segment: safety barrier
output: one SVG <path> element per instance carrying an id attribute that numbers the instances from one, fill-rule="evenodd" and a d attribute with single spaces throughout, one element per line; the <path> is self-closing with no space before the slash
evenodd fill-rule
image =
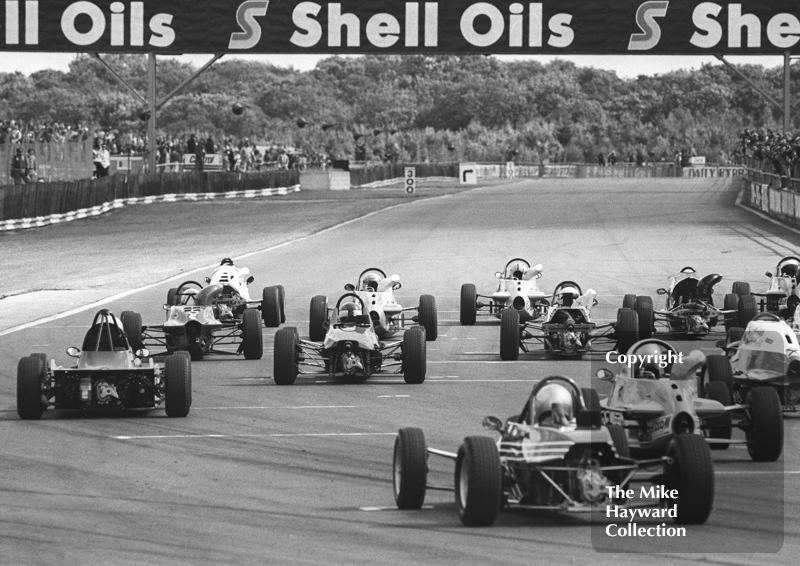
<path id="1" fill-rule="evenodd" d="M 366 186 L 376 182 L 387 181 L 395 179 L 403 179 L 405 167 L 416 167 L 416 178 L 444 177 L 458 179 L 459 164 L 455 162 L 451 163 L 403 163 L 351 165 L 349 169 L 351 186 L 356 187 Z"/>

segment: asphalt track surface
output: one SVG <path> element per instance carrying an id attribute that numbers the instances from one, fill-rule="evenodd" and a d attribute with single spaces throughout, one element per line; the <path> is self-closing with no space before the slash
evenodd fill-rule
<path id="1" fill-rule="evenodd" d="M 495 273 L 513 256 L 544 264 L 543 290 L 569 278 L 598 291 L 597 319 L 612 319 L 625 293 L 651 294 L 684 265 L 725 276 L 716 290 L 720 298 L 734 280 L 751 281 L 758 292 L 769 282 L 763 275 L 782 255 L 797 254 L 800 236 L 735 206 L 738 187 L 722 180 L 528 180 L 407 204 L 241 261 L 257 278 L 255 285 L 284 284 L 287 295 L 287 323 L 307 332 L 309 297 L 321 293 L 335 299 L 363 268 L 376 266 L 401 276 L 403 305 L 416 304 L 419 294 L 434 294 L 439 308 L 440 338 L 428 344 L 428 375 L 424 385 L 407 386 L 399 375 L 381 375 L 362 384 L 333 383 L 325 376 L 301 376 L 293 387 L 277 387 L 271 379 L 274 329 L 264 329 L 265 354 L 261 361 L 215 358 L 193 363 L 193 407 L 187 419 L 167 419 L 163 410 L 106 414 L 47 413 L 40 421 L 19 421 L 15 408 L 16 360 L 32 352 L 44 352 L 67 364 L 66 347 L 80 344 L 93 311 L 71 315 L 5 335 L 0 350 L 0 414 L 4 452 L 0 465 L 0 564 L 519 564 L 527 562 L 550 564 L 676 564 L 700 561 L 716 564 L 794 564 L 800 547 L 800 468 L 798 419 L 787 418 L 784 456 L 776 463 L 752 463 L 740 447 L 714 453 L 716 476 L 715 510 L 705 526 L 690 526 L 688 539 L 654 539 L 602 552 L 611 542 L 602 533 L 608 518 L 579 516 L 503 511 L 492 528 L 462 528 L 449 492 L 429 492 L 424 509 L 412 512 L 395 510 L 391 484 L 392 445 L 398 427 L 422 427 L 429 445 L 454 452 L 465 436 L 487 434 L 480 426 L 483 416 L 516 414 L 536 381 L 552 374 L 568 375 L 587 387 L 603 356 L 583 361 L 546 360 L 539 354 L 522 355 L 519 362 L 499 362 L 499 325 L 489 320 L 467 328 L 457 324 L 460 284 L 473 281 L 481 292 L 491 292 Z M 162 305 L 171 282 L 111 302 L 108 309 L 140 311 L 146 324 L 163 320 Z M 433 482 L 444 484 L 453 480 L 450 462 L 431 460 Z M 714 354 L 714 339 L 675 343 L 682 352 L 698 348 Z M 634 547 L 646 554 L 625 552 Z"/>

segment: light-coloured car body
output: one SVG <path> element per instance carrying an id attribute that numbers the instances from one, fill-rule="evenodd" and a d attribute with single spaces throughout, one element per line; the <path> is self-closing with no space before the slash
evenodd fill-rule
<path id="1" fill-rule="evenodd" d="M 540 264 L 531 266 L 529 262 L 521 258 L 515 258 L 507 262 L 502 271 L 498 271 L 495 275 L 498 281 L 495 291 L 490 294 L 478 294 L 473 284 L 463 284 L 461 292 L 461 325 L 474 325 L 476 313 L 487 314 L 496 318 L 501 318 L 502 312 L 507 309 L 512 308 L 519 312 L 520 319 L 526 322 L 539 319 L 546 314 L 549 304 L 548 295 L 538 287 L 538 279 L 542 277 L 544 267 Z M 488 298 L 488 302 L 479 300 Z"/>

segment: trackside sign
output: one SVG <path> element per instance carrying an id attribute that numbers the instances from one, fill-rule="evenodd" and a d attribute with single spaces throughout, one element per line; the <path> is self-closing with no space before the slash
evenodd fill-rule
<path id="1" fill-rule="evenodd" d="M 800 40 L 800 4 L 794 0 L 744 0 L 733 3 L 690 0 L 545 0 L 538 2 L 453 0 L 406 2 L 379 0 L 343 0 L 339 3 L 290 0 L 147 0 L 136 1 L 4 0 L 0 5 L 0 50 L 9 51 L 167 53 L 438 53 L 547 54 L 768 54 L 794 50 Z"/>

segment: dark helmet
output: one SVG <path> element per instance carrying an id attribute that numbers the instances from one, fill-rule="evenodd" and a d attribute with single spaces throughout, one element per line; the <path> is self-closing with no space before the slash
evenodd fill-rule
<path id="1" fill-rule="evenodd" d="M 221 267 L 222 265 L 226 265 L 233 266 L 234 264 L 231 258 L 224 258 L 220 263 Z"/>

